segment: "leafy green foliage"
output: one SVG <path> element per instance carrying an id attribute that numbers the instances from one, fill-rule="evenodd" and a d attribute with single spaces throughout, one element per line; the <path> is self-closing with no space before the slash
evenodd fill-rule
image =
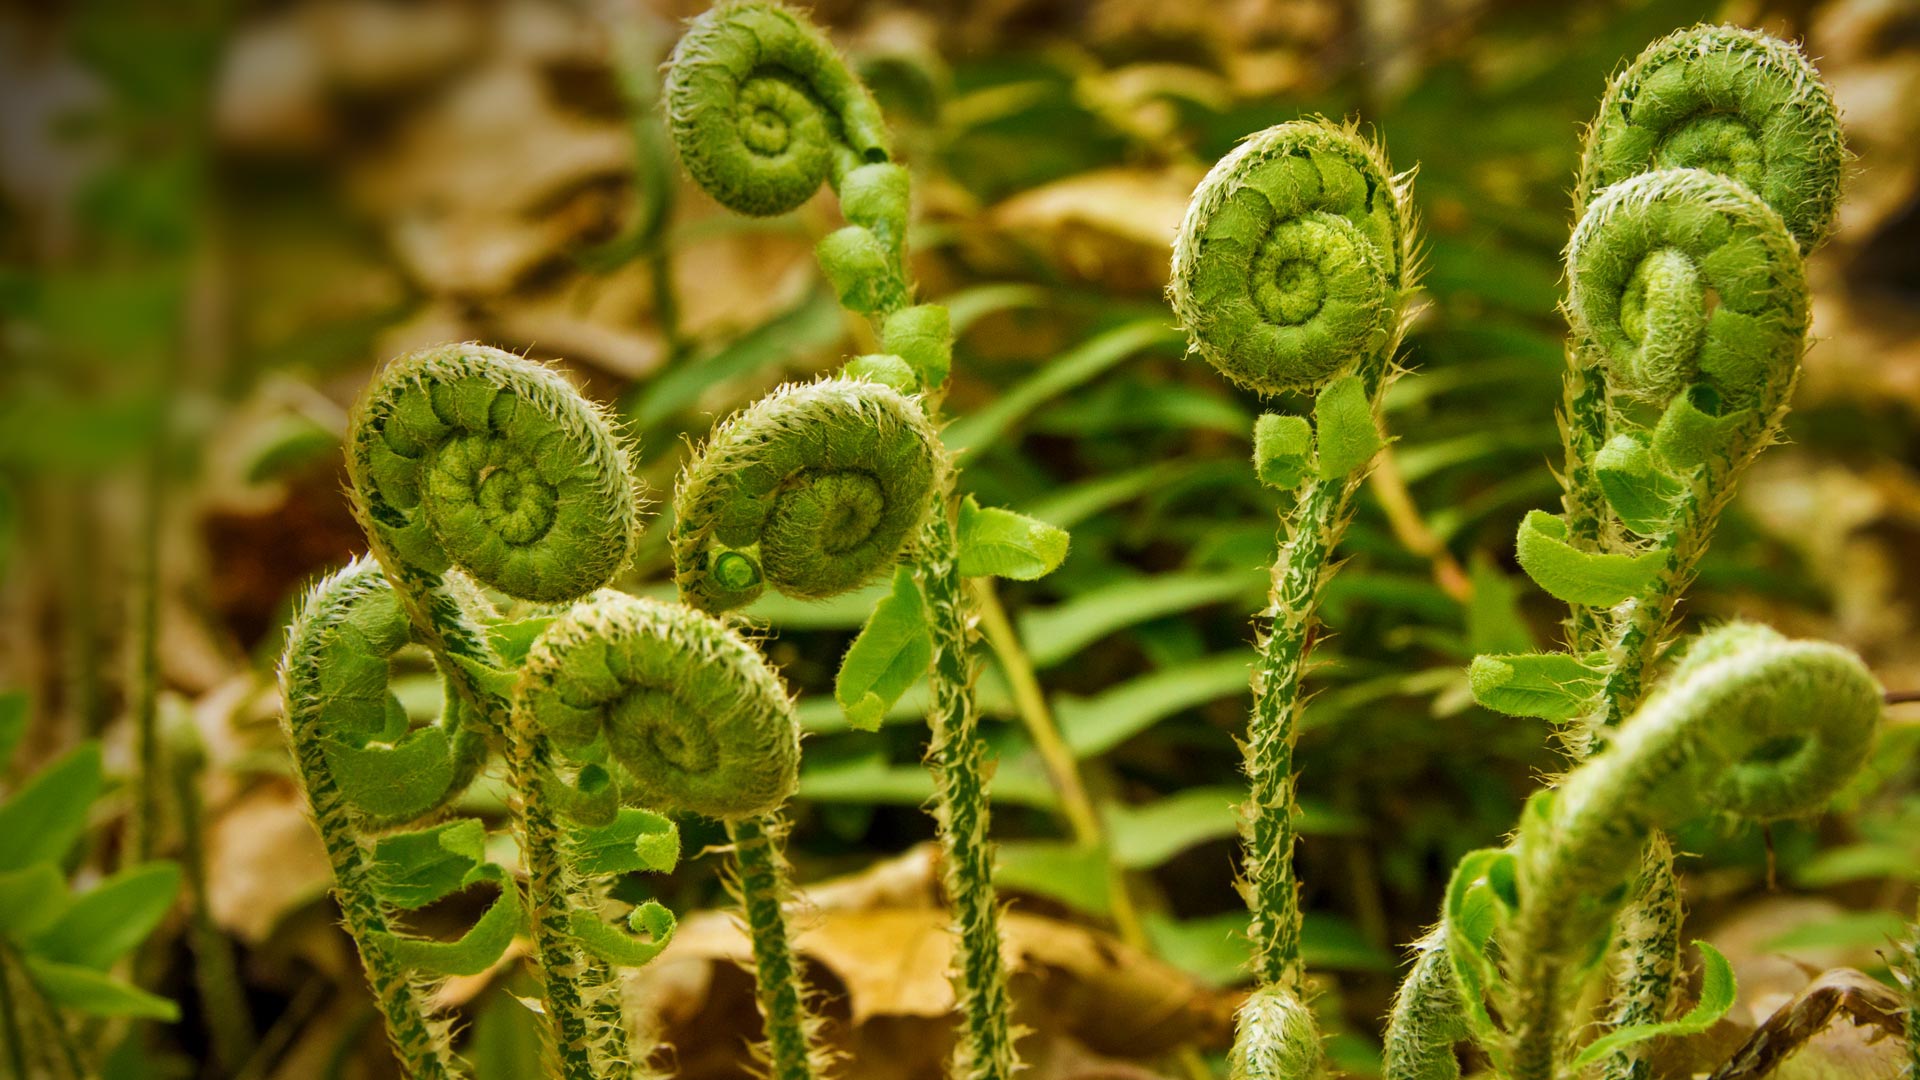
<path id="1" fill-rule="evenodd" d="M 1069 536 L 1065 530 L 1011 511 L 995 507 L 982 509 L 970 494 L 960 502 L 958 531 L 959 549 L 959 571 L 962 576 L 992 576 L 1025 581 L 1035 580 L 1053 572 L 1067 556 Z"/>
<path id="2" fill-rule="evenodd" d="M 835 695 L 853 728 L 876 731 L 888 710 L 912 685 L 924 676 L 933 651 L 924 599 L 910 567 L 896 569 L 891 592 L 881 598 L 842 661 L 835 684 Z"/>
<path id="3" fill-rule="evenodd" d="M 1522 520 L 1515 549 L 1520 566 L 1546 593 L 1569 603 L 1605 608 L 1640 594 L 1653 581 L 1667 555 L 1658 549 L 1634 555 L 1580 551 L 1570 545 L 1565 521 L 1543 511 L 1532 511 Z"/>

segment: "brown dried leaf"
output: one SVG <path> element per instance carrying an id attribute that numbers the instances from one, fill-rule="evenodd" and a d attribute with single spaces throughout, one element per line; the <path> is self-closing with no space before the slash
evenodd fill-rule
<path id="1" fill-rule="evenodd" d="M 1714 1072 L 1710 1080 L 1759 1080 L 1763 1077 L 1851 1077 L 1860 1080 L 1898 1076 L 1903 1058 L 1904 1004 L 1899 993 L 1854 969 L 1829 970 L 1772 1014 L 1731 1059 Z M 1845 1017 L 1853 1031 L 1829 1029 L 1834 1020 Z M 1859 1028 L 1868 1028 L 1867 1039 L 1860 1038 Z"/>

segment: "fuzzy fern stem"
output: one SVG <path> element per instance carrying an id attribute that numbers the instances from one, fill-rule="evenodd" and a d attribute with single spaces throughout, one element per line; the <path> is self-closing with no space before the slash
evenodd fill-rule
<path id="1" fill-rule="evenodd" d="M 1256 437 L 1256 464 L 1265 480 L 1299 490 L 1293 504 L 1281 511 L 1282 536 L 1261 621 L 1245 753 L 1250 789 L 1243 822 L 1243 868 L 1258 991 L 1238 1018 L 1234 1068 L 1247 1079 L 1298 1077 L 1302 1061 L 1317 1067 L 1321 1057 L 1306 1000 L 1299 901 L 1293 856 L 1297 836 L 1294 755 L 1309 647 L 1319 603 L 1357 491 L 1377 452 L 1379 397 L 1395 373 L 1392 361 L 1411 277 L 1411 225 L 1404 188 L 1376 149 L 1350 130 L 1310 120 L 1279 125 L 1252 136 L 1216 165 L 1196 190 L 1175 243 L 1169 297 L 1197 352 L 1230 380 L 1260 392 L 1318 391 L 1315 434 L 1298 418 L 1266 417 Z"/>
<path id="2" fill-rule="evenodd" d="M 358 947 L 370 990 L 404 1074 L 415 1080 L 438 1080 L 464 1075 L 454 1058 L 445 1022 L 432 1017 L 426 984 L 407 969 L 388 947 L 396 915 L 374 889 L 372 847 L 329 759 L 329 722 L 365 711 L 330 687 L 359 682 L 376 668 L 384 672 L 386 655 L 407 641 L 407 623 L 377 566 L 358 561 L 313 590 L 294 620 L 281 670 L 287 733 L 312 816 L 334 873 L 334 892 L 346 927 Z"/>
<path id="3" fill-rule="evenodd" d="M 818 1073 L 811 1030 L 818 1024 L 808 1013 L 802 981 L 792 946 L 786 905 L 790 897 L 789 872 L 779 842 L 786 825 L 777 815 L 770 814 L 729 821 L 738 892 L 754 956 L 757 999 L 764 1026 L 767 1075 L 772 1080 L 812 1080 Z"/>

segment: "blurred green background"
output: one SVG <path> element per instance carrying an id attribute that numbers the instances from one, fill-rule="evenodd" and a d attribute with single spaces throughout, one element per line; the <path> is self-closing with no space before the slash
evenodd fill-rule
<path id="1" fill-rule="evenodd" d="M 1171 235 L 1198 176 L 1243 134 L 1307 113 L 1360 119 L 1408 170 L 1425 231 L 1425 295 L 1386 418 L 1398 442 L 1363 498 L 1331 593 L 1300 753 L 1307 950 L 1337 1062 L 1357 1076 L 1377 1070 L 1377 1032 L 1408 943 L 1431 921 L 1454 859 L 1499 838 L 1540 775 L 1559 767 L 1546 726 L 1479 710 L 1464 687 L 1470 655 L 1554 641 L 1556 608 L 1511 568 L 1514 523 L 1557 498 L 1561 267 L 1578 139 L 1610 72 L 1661 34 L 1703 20 L 1731 20 L 1804 41 L 1840 99 L 1856 160 L 1836 238 L 1812 260 L 1816 335 L 1784 446 L 1763 458 L 1717 537 L 1686 611 L 1696 621 L 1739 614 L 1858 649 L 1890 689 L 1920 688 L 1920 109 L 1920 7 L 1903 0 L 1534 4 L 1485 0 L 1078 0 L 835 1 L 814 8 L 882 100 L 916 180 L 915 274 L 961 327 L 947 441 L 966 457 L 965 489 L 1072 530 L 1070 559 L 1044 582 L 1005 583 L 989 608 L 980 695 L 997 755 L 995 823 L 1028 1057 L 1037 1077 L 1196 1076 L 1221 1060 L 1244 953 L 1232 855 L 1252 613 L 1263 601 L 1278 496 L 1253 480 L 1247 433 L 1263 404 L 1181 354 L 1162 295 Z M 768 389 L 874 347 L 817 277 L 810 244 L 838 223 L 828 198 L 767 222 L 729 217 L 682 179 L 656 115 L 657 65 L 696 3 L 98 1 L 0 8 L 0 687 L 27 690 L 34 707 L 17 773 L 92 735 L 124 776 L 144 626 L 153 626 L 165 723 L 205 745 L 205 764 L 184 774 L 205 813 L 156 819 L 163 853 L 198 851 L 205 874 L 144 961 L 148 985 L 184 1002 L 179 1024 L 116 1032 L 115 1075 L 216 1075 L 183 927 L 204 915 L 235 951 L 258 1044 L 245 1076 L 381 1077 L 391 1070 L 280 741 L 272 666 L 298 588 L 365 548 L 341 493 L 345 412 L 377 363 L 414 347 L 467 338 L 553 360 L 624 419 L 660 509 L 692 439 Z M 916 693 L 878 736 L 846 731 L 829 692 L 837 661 L 876 594 L 754 608 L 810 726 L 792 855 L 815 908 L 802 941 L 853 1078 L 937 1076 L 947 1007 Z M 1726 1048 L 1808 978 L 1796 962 L 1885 972 L 1876 955 L 1920 878 L 1920 709 L 1897 706 L 1871 775 L 1831 818 L 1761 834 L 1704 823 L 1684 838 L 1691 926 L 1737 959 L 1744 992 Z M 738 1076 L 757 1020 L 709 857 L 653 885 L 684 920 L 681 941 L 637 980 L 690 1076 Z M 480 1077 L 532 1076 L 532 1018 L 511 995 L 525 977 L 511 966 L 448 988 Z M 626 587 L 668 593 L 665 523 L 655 518 Z M 107 802 L 82 867 L 111 865 L 126 809 Z M 419 710 L 437 707 L 425 668 L 410 677 Z M 1059 730 L 1064 753 L 1039 753 L 1034 731 Z M 478 812 L 501 812 L 497 786 L 472 796 Z M 722 837 L 687 821 L 689 852 Z"/>

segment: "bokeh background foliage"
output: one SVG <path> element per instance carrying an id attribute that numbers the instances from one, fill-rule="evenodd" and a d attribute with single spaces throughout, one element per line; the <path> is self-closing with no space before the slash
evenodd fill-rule
<path id="1" fill-rule="evenodd" d="M 1514 522 L 1553 501 L 1563 324 L 1556 311 L 1578 134 L 1612 69 L 1657 36 L 1703 19 L 1728 19 L 1806 41 L 1845 111 L 1855 162 L 1837 238 L 1812 261 L 1816 337 L 1784 448 L 1766 456 L 1717 536 L 1688 612 L 1695 621 L 1740 614 L 1857 648 L 1891 689 L 1920 686 L 1914 556 L 1920 533 L 1920 221 L 1920 10 L 1896 0 L 1620 4 L 1297 0 L 906 3 L 817 6 L 883 103 L 917 181 L 916 275 L 960 328 L 947 435 L 977 496 L 1071 529 L 1072 555 L 1044 582 L 1003 584 L 987 611 L 982 701 L 999 763 L 992 793 L 1025 1053 L 1039 1076 L 1199 1075 L 1220 1064 L 1245 952 L 1231 860 L 1250 638 L 1279 497 L 1254 481 L 1246 437 L 1261 404 L 1186 361 L 1162 297 L 1170 239 L 1194 182 L 1240 135 L 1301 114 L 1360 117 L 1417 176 L 1427 292 L 1387 414 L 1398 443 L 1363 498 L 1331 596 L 1301 751 L 1306 944 L 1336 1062 L 1358 1076 L 1377 1069 L 1377 1029 L 1403 957 L 1460 854 L 1496 841 L 1553 755 L 1544 726 L 1473 707 L 1462 674 L 1469 657 L 1552 642 L 1554 607 L 1511 568 Z M 344 409 L 380 360 L 437 341 L 473 339 L 553 360 L 623 417 L 660 503 L 693 437 L 772 386 L 874 348 L 817 277 L 810 245 L 838 224 L 828 198 L 767 222 L 729 217 L 682 180 L 657 119 L 657 64 L 695 4 L 290 2 L 94 3 L 0 8 L 0 687 L 27 692 L 33 708 L 14 778 L 86 737 L 103 736 L 111 775 L 134 771 L 128 720 L 155 686 L 176 783 L 150 806 L 105 800 L 77 872 L 112 868 L 138 821 L 193 886 L 139 962 L 148 985 L 184 1003 L 177 1025 L 112 1031 L 114 1075 L 212 1075 L 209 1013 L 194 977 L 209 926 L 235 956 L 257 1049 L 249 1077 L 386 1076 L 390 1068 L 280 742 L 271 660 L 297 589 L 363 546 L 341 494 Z M 878 593 L 826 603 L 755 606 L 810 729 L 791 853 L 813 903 L 801 940 L 851 1077 L 934 1076 L 944 1054 L 947 950 L 925 815 L 923 692 L 910 693 L 878 736 L 848 731 L 830 692 L 838 658 Z M 1704 823 L 1681 837 L 1694 923 L 1737 961 L 1743 998 L 1729 1022 L 1675 1052 L 1713 1064 L 1816 970 L 1844 964 L 1870 972 L 1920 878 L 1920 721 L 1900 706 L 1870 775 L 1831 818 L 1761 834 Z M 757 1021 L 712 857 L 643 884 L 684 917 L 680 941 L 636 980 L 691 1076 L 736 1075 Z M 480 1077 L 534 1076 L 523 977 L 513 963 L 446 988 Z M 656 516 L 626 587 L 670 595 L 665 523 Z M 1803 1064 L 1880 1068 L 1863 1036 L 1836 1029 Z M 425 659 L 412 658 L 409 708 L 438 708 Z M 453 929 L 473 911 L 428 909 L 421 927 Z M 499 815 L 502 790 L 482 784 L 468 809 Z M 689 819 L 687 850 L 724 839 Z"/>

